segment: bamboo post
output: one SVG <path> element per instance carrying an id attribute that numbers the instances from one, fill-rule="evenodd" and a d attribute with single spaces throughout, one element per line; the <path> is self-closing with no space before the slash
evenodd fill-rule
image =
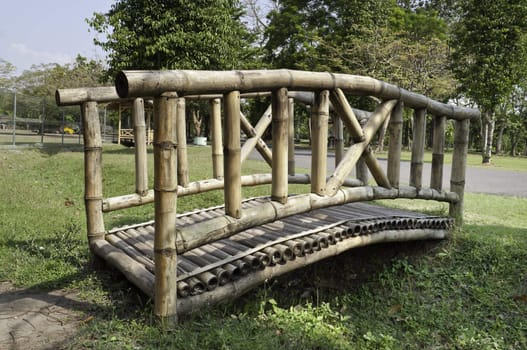
<path id="1" fill-rule="evenodd" d="M 164 94 L 160 97 L 155 99 L 154 106 L 155 110 L 154 117 L 155 130 L 154 137 L 154 161 L 155 217 L 154 255 L 155 269 L 155 314 L 167 321 L 176 320 L 176 310 L 177 294 L 175 290 L 177 279 L 176 224 L 177 192 L 177 143 L 175 137 L 176 133 L 174 129 L 177 118 L 177 94 Z"/>
<path id="2" fill-rule="evenodd" d="M 186 105 L 185 98 L 178 98 L 177 100 L 176 123 L 177 127 L 175 128 L 177 144 L 178 144 L 177 153 L 177 172 L 178 184 L 184 187 L 187 187 L 189 182 L 188 161 L 187 154 L 186 122 Z"/>
<path id="3" fill-rule="evenodd" d="M 140 98 L 136 98 L 133 102 L 132 115 L 134 130 L 135 158 L 136 193 L 142 196 L 146 195 L 148 188 L 148 178 L 147 155 L 147 150 L 146 146 L 147 142 L 145 117 L 144 104 L 144 100 Z"/>
<path id="4" fill-rule="evenodd" d="M 410 185 L 419 189 L 422 187 L 422 179 L 423 163 L 425 143 L 426 115 L 426 109 L 416 109 L 414 112 L 413 134 L 411 159 L 410 180 Z"/>
<path id="5" fill-rule="evenodd" d="M 287 89 L 282 88 L 272 92 L 272 144 L 273 148 L 272 169 L 272 176 L 271 199 L 283 204 L 287 202 L 288 190 L 288 160 L 289 148 L 288 144 L 289 132 L 289 105 Z"/>
<path id="6" fill-rule="evenodd" d="M 311 116 L 312 132 L 312 153 L 311 174 L 312 178 L 311 187 L 311 192 L 322 196 L 326 194 L 327 153 L 329 110 L 329 90 L 324 90 L 317 93 L 316 94 Z"/>
<path id="7" fill-rule="evenodd" d="M 368 171 L 365 161 L 364 155 L 364 151 L 363 153 L 357 161 L 355 168 L 356 175 L 357 179 L 361 181 L 365 186 L 368 185 L 369 178 Z M 361 129 L 365 127 L 365 125 L 367 121 L 368 120 L 364 119 L 359 122 Z M 366 152 L 367 148 L 365 148 Z"/>
<path id="8" fill-rule="evenodd" d="M 456 193 L 460 199 L 456 202 L 450 204 L 449 212 L 450 216 L 456 220 L 456 225 L 461 226 L 463 222 L 463 209 L 464 191 L 465 183 L 466 163 L 468 148 L 468 141 L 470 120 L 466 118 L 466 120 L 454 122 L 454 147 L 452 157 L 452 162 L 450 182 L 450 191 Z"/>
<path id="9" fill-rule="evenodd" d="M 121 135 L 122 119 L 121 121 L 122 115 L 122 107 L 120 102 L 118 105 L 118 127 L 117 140 L 117 144 L 120 145 L 121 143 Z"/>
<path id="10" fill-rule="evenodd" d="M 335 166 L 336 168 L 342 159 L 344 154 L 344 143 L 343 128 L 343 124 L 342 119 L 337 116 L 333 116 L 333 123 L 335 142 Z"/>
<path id="11" fill-rule="evenodd" d="M 402 134 L 403 112 L 403 104 L 400 100 L 393 110 L 390 118 L 389 127 L 389 133 L 390 137 L 388 154 L 387 173 L 388 179 L 391 185 L 396 188 L 399 188 L 400 168 L 400 160 L 402 145 Z"/>
<path id="12" fill-rule="evenodd" d="M 364 154 L 360 156 L 361 157 L 357 160 L 356 167 L 356 176 L 358 180 L 359 180 L 366 186 L 368 185 L 369 177 L 368 168 L 365 161 Z"/>
<path id="13" fill-rule="evenodd" d="M 147 139 L 147 144 L 149 145 L 153 143 L 151 128 L 151 110 L 149 111 L 145 111 L 146 117 L 146 121 Z"/>
<path id="14" fill-rule="evenodd" d="M 239 91 L 232 91 L 224 95 L 224 108 L 225 112 L 224 135 L 224 162 L 225 184 L 224 190 L 225 204 L 225 210 L 226 214 L 237 219 L 241 217 L 241 174 L 240 141 L 240 95 Z"/>
<path id="15" fill-rule="evenodd" d="M 212 141 L 211 139 L 212 147 L 213 175 L 214 179 L 223 179 L 224 174 L 223 171 L 223 160 L 222 141 L 221 118 L 221 107 L 219 98 L 215 98 L 210 100 L 211 128 Z"/>
<path id="16" fill-rule="evenodd" d="M 102 144 L 101 129 L 98 112 L 97 102 L 87 102 L 82 104 L 81 110 L 83 122 L 84 142 L 85 187 L 85 206 L 87 221 L 87 234 L 90 247 L 93 252 L 93 246 L 97 240 L 104 239 L 105 231 L 103 214 L 102 209 L 103 194 L 102 190 L 103 186 L 102 171 Z"/>
<path id="17" fill-rule="evenodd" d="M 433 119 L 433 142 L 432 167 L 431 174 L 430 187 L 439 191 L 442 189 L 443 179 L 444 150 L 445 136 L 445 131 L 446 117 L 442 116 L 435 116 Z"/>
<path id="18" fill-rule="evenodd" d="M 288 119 L 289 123 L 288 124 L 288 175 L 295 175 L 295 151 L 294 118 L 294 99 L 289 97 L 288 102 L 288 114 L 289 112 Z"/>

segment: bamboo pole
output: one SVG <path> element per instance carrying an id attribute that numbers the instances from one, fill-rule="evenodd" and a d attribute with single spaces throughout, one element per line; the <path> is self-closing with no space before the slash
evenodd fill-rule
<path id="1" fill-rule="evenodd" d="M 397 188 L 399 186 L 400 170 L 400 160 L 402 145 L 402 134 L 403 112 L 403 104 L 401 100 L 393 110 L 390 118 L 389 127 L 389 145 L 387 167 L 387 176 L 389 181 L 392 186 Z"/>
<path id="2" fill-rule="evenodd" d="M 354 142 L 360 142 L 364 140 L 364 136 L 363 131 L 344 93 L 341 89 L 337 88 L 337 89 L 331 91 L 330 98 L 334 109 L 336 113 L 340 116 L 341 120 L 345 123 L 346 127 L 350 133 Z"/>
<path id="3" fill-rule="evenodd" d="M 326 194 L 327 155 L 328 130 L 329 112 L 329 90 L 323 90 L 316 94 L 315 102 L 312 109 L 311 120 L 313 134 L 312 135 L 312 152 L 311 173 L 312 179 L 311 188 L 311 192 L 322 196 Z"/>
<path id="4" fill-rule="evenodd" d="M 171 94 L 166 94 L 154 100 L 154 123 L 155 127 L 154 140 L 154 161 L 155 217 L 154 254 L 155 268 L 155 314 L 167 321 L 176 320 L 176 305 L 177 295 L 175 291 L 177 280 L 177 255 L 175 242 L 177 194 L 177 144 L 175 139 L 176 131 L 175 131 L 177 115 L 177 95 Z"/>
<path id="5" fill-rule="evenodd" d="M 328 194 L 332 195 L 336 193 L 339 189 L 348 175 L 352 170 L 358 160 L 371 141 L 374 135 L 383 122 L 397 103 L 397 100 L 390 100 L 382 103 L 378 106 L 367 122 L 363 130 L 365 138 L 364 141 L 354 144 L 349 148 L 344 157 L 331 176 L 327 183 Z"/>
<path id="6" fill-rule="evenodd" d="M 225 184 L 224 190 L 225 204 L 225 210 L 226 214 L 234 218 L 241 218 L 241 169 L 240 146 L 240 98 L 239 91 L 232 91 L 224 94 L 225 125 L 224 123 L 224 162 Z"/>
<path id="7" fill-rule="evenodd" d="M 342 119 L 338 117 L 334 116 L 333 119 L 333 123 L 335 142 L 335 166 L 336 168 L 341 161 L 343 157 L 344 153 L 344 145 L 343 124 Z"/>
<path id="8" fill-rule="evenodd" d="M 143 197 L 136 194 L 131 194 L 107 198 L 104 199 L 102 204 L 103 212 L 108 212 L 148 204 L 154 202 L 154 190 L 149 190 Z M 224 189 L 224 181 L 216 179 L 208 179 L 189 183 L 188 187 L 178 187 L 177 195 L 180 197 L 216 190 Z M 270 184 L 272 181 L 272 174 L 253 174 L 242 176 L 241 180 L 242 186 L 254 186 Z M 298 174 L 288 176 L 288 183 L 293 184 L 311 184 L 311 178 L 309 174 Z M 346 178 L 343 183 L 344 186 L 352 187 L 363 186 L 362 182 L 352 178 Z"/>
<path id="9" fill-rule="evenodd" d="M 118 127 L 117 140 L 117 144 L 120 145 L 121 143 L 121 136 L 122 118 L 122 107 L 120 102 L 118 105 Z"/>
<path id="10" fill-rule="evenodd" d="M 136 189 L 136 193 L 143 197 L 148 192 L 148 175 L 147 154 L 147 150 L 146 143 L 147 145 L 146 129 L 144 105 L 144 100 L 140 98 L 136 98 L 133 102 L 132 115 L 134 126 L 135 159 L 135 169 Z"/>
<path id="11" fill-rule="evenodd" d="M 121 250 L 113 246 L 104 239 L 93 241 L 92 248 L 95 254 L 104 259 L 112 266 L 122 272 L 125 277 L 145 293 L 148 297 L 154 297 L 155 276 L 144 266 L 136 261 Z"/>
<path id="12" fill-rule="evenodd" d="M 295 145 L 294 112 L 294 99 L 289 97 L 288 102 L 288 114 L 289 112 L 288 119 L 289 123 L 288 124 L 288 175 L 295 175 Z"/>
<path id="13" fill-rule="evenodd" d="M 289 103 L 287 93 L 287 89 L 279 89 L 272 92 L 272 140 L 273 150 L 271 199 L 283 203 L 287 202 L 288 190 L 288 154 L 289 148 L 288 144 L 289 112 Z"/>
<path id="14" fill-rule="evenodd" d="M 466 163 L 468 148 L 469 129 L 470 121 L 469 119 L 461 121 L 456 121 L 454 125 L 454 147 L 452 157 L 452 164 L 450 182 L 450 191 L 456 193 L 459 197 L 459 201 L 450 204 L 449 213 L 451 217 L 455 219 L 456 225 L 460 227 L 463 223 L 463 209 L 464 191 L 465 183 Z"/>
<path id="15" fill-rule="evenodd" d="M 222 131 L 221 126 L 221 102 L 220 98 L 215 98 L 210 100 L 211 128 L 212 142 L 212 151 L 213 173 L 213 177 L 216 179 L 223 179 L 224 175 L 223 170 Z"/>
<path id="16" fill-rule="evenodd" d="M 391 188 L 391 185 L 388 179 L 379 163 L 373 154 L 370 147 L 367 147 L 363 153 L 361 158 L 363 158 L 365 164 L 369 169 L 372 175 L 376 182 L 379 186 L 387 188 Z M 367 185 L 367 182 L 364 183 Z"/>
<path id="17" fill-rule="evenodd" d="M 114 85 L 109 87 L 77 88 L 61 89 L 57 89 L 55 93 L 55 98 L 57 106 L 66 106 L 79 105 L 89 101 L 101 103 L 106 102 L 113 102 L 119 100 L 120 100 Z"/>
<path id="18" fill-rule="evenodd" d="M 356 163 L 356 175 L 357 179 L 361 181 L 364 185 L 368 185 L 369 179 L 368 167 L 367 167 L 364 156 L 364 152 L 359 158 Z"/>
<path id="19" fill-rule="evenodd" d="M 175 128 L 176 138 L 178 146 L 177 151 L 177 172 L 178 184 L 184 187 L 187 187 L 189 182 L 189 175 L 188 166 L 187 149 L 186 126 L 186 105 L 185 98 L 178 98 L 176 103 L 177 103 L 176 119 L 175 122 L 177 126 Z"/>
<path id="20" fill-rule="evenodd" d="M 83 121 L 84 143 L 85 191 L 85 206 L 87 222 L 87 233 L 89 245 L 92 250 L 96 241 L 104 239 L 105 231 L 104 221 L 102 209 L 103 193 L 102 162 L 102 143 L 101 130 L 97 105 L 97 102 L 87 102 L 83 104 L 81 109 Z"/>
<path id="21" fill-rule="evenodd" d="M 432 115 L 444 115 L 454 119 L 480 119 L 480 112 L 474 109 L 448 105 L 435 101 L 385 82 L 368 77 L 345 74 L 338 74 L 323 72 L 309 72 L 280 69 L 282 70 L 222 71 L 196 71 L 174 70 L 152 71 L 123 71 L 117 74 L 115 84 L 119 97 L 151 96 L 157 96 L 165 91 L 183 92 L 189 95 L 195 94 L 224 93 L 235 90 L 243 92 L 270 91 L 283 87 L 292 90 L 331 90 L 339 88 L 346 92 L 361 95 L 372 95 L 384 100 L 398 99 L 405 103 L 408 108 L 427 108 Z"/>
<path id="22" fill-rule="evenodd" d="M 430 187 L 440 191 L 442 189 L 443 179 L 444 149 L 445 137 L 445 131 L 446 117 L 442 116 L 435 116 L 433 119 L 433 148 Z"/>
<path id="23" fill-rule="evenodd" d="M 248 157 L 255 147 L 259 152 L 267 163 L 272 167 L 272 154 L 271 152 L 265 143 L 261 138 L 264 133 L 272 121 L 272 107 L 270 104 L 254 128 L 244 114 L 240 113 L 241 128 L 246 135 L 248 137 L 241 150 L 241 162 L 243 163 Z"/>
<path id="24" fill-rule="evenodd" d="M 152 111 L 150 110 L 149 112 L 145 111 L 147 121 L 146 119 L 147 140 L 147 145 L 148 145 L 152 144 L 153 140 L 153 135 L 151 127 L 151 117 Z"/>
<path id="25" fill-rule="evenodd" d="M 423 163 L 426 131 L 426 109 L 416 109 L 414 112 L 414 116 L 412 146 L 411 160 L 410 177 L 410 186 L 413 186 L 419 189 L 422 187 L 422 179 Z"/>

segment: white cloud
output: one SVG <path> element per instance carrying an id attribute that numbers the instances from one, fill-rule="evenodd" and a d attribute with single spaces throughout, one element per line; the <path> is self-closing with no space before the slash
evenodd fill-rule
<path id="1" fill-rule="evenodd" d="M 54 63 L 63 64 L 70 63 L 74 61 L 74 57 L 65 53 L 57 52 L 41 51 L 33 49 L 22 43 L 13 43 L 8 47 L 12 50 L 15 51 L 17 55 L 24 57 L 24 61 L 28 61 L 32 64 L 49 63 Z"/>

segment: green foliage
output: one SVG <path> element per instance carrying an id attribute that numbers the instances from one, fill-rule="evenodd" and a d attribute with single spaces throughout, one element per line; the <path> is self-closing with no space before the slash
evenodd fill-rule
<path id="1" fill-rule="evenodd" d="M 460 84 L 459 88 L 461 93 L 473 100 L 487 113 L 494 113 L 499 105 L 508 97 L 525 73 L 527 53 L 526 38 L 527 24 L 527 2 L 523 0 L 488 0 L 484 1 L 474 0 L 462 0 L 460 4 L 459 21 L 454 25 L 451 43 L 453 48 L 452 59 L 452 68 L 455 76 Z"/>
<path id="2" fill-rule="evenodd" d="M 266 32 L 268 60 L 275 67 L 323 71 L 323 70 L 367 75 L 392 82 L 405 88 L 442 100 L 451 96 L 453 89 L 453 81 L 448 69 L 447 27 L 445 22 L 439 18 L 436 11 L 422 9 L 415 11 L 398 7 L 394 1 L 382 0 L 359 1 L 352 4 L 347 1 L 299 1 L 292 0 L 280 2 L 280 7 L 269 14 L 270 22 Z"/>
<path id="3" fill-rule="evenodd" d="M 247 67 L 252 51 L 249 46 L 251 41 L 249 34 L 240 19 L 242 12 L 237 0 L 198 1 L 178 0 L 158 0 L 154 1 L 140 0 L 119 0 L 113 4 L 111 9 L 105 14 L 95 12 L 91 19 L 87 20 L 92 29 L 105 36 L 104 40 L 95 39 L 95 43 L 103 48 L 108 53 L 109 76 L 122 69 L 227 69 Z"/>

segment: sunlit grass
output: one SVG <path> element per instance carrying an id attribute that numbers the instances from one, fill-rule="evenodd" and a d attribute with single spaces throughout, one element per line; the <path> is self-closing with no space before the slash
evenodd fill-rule
<path id="1" fill-rule="evenodd" d="M 525 316 L 527 312 L 527 199 L 479 194 L 465 194 L 465 226 L 448 240 L 438 243 L 411 243 L 373 246 L 351 251 L 268 283 L 233 302 L 224 304 L 183 319 L 175 329 L 165 329 L 156 322 L 150 301 L 119 275 L 106 268 L 98 270 L 91 264 L 85 234 L 85 218 L 83 200 L 83 161 L 81 152 L 71 152 L 59 146 L 40 150 L 0 151 L 0 197 L 0 280 L 9 280 L 21 287 L 34 287 L 46 290 L 54 288 L 77 288 L 84 302 L 90 305 L 89 316 L 93 316 L 64 347 L 74 349 L 146 349 L 169 348 L 204 349 L 526 349 L 527 345 Z M 104 182 L 105 196 L 128 194 L 134 192 L 133 149 L 106 145 L 103 158 L 105 173 Z M 210 178 L 210 147 L 189 147 L 192 180 Z M 153 218 L 153 205 L 105 214 L 108 227 L 131 221 L 143 221 Z M 223 203 L 223 192 L 216 192 L 178 199 L 178 212 Z M 448 205 L 431 201 L 397 200 L 381 203 L 413 210 L 423 210 L 436 214 L 447 214 Z M 269 167 L 263 163 L 249 162 L 243 171 L 261 173 L 269 172 Z M 245 196 L 269 194 L 269 185 L 245 191 Z M 291 187 L 291 192 L 304 191 L 306 186 Z"/>

